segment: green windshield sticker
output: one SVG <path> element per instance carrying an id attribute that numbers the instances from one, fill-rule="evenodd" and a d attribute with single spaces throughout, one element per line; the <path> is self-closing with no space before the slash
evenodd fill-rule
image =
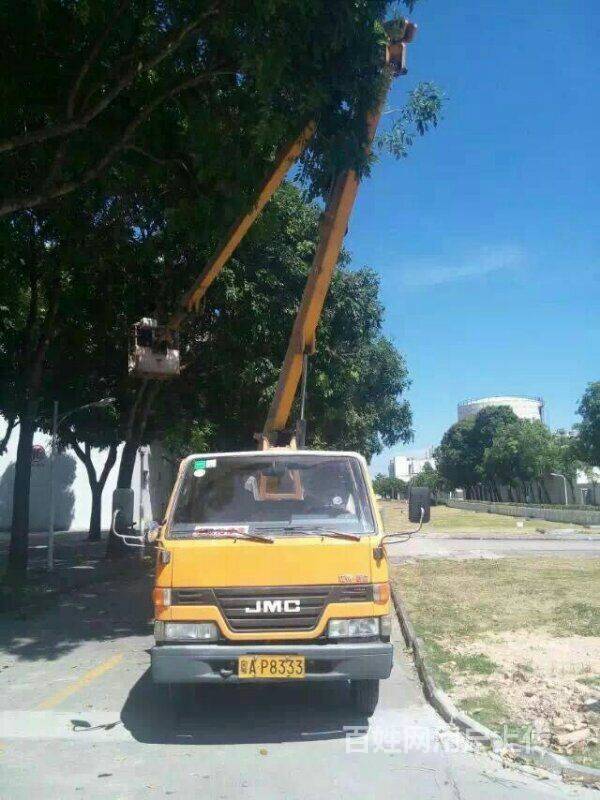
<path id="1" fill-rule="evenodd" d="M 204 459 L 199 459 L 194 461 L 194 470 L 204 470 L 206 467 L 206 460 Z"/>

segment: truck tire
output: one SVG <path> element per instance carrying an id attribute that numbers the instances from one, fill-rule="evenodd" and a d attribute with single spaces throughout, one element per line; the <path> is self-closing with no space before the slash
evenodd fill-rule
<path id="1" fill-rule="evenodd" d="M 351 683 L 351 692 L 353 704 L 356 710 L 360 713 L 366 716 L 370 716 L 375 712 L 379 697 L 379 680 L 353 680 Z"/>

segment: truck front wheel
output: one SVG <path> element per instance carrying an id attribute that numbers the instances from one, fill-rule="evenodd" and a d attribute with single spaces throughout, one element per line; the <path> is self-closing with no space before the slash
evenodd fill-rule
<path id="1" fill-rule="evenodd" d="M 370 716 L 375 712 L 379 697 L 379 680 L 353 680 L 351 683 L 351 692 L 353 704 L 358 712 L 366 716 Z"/>

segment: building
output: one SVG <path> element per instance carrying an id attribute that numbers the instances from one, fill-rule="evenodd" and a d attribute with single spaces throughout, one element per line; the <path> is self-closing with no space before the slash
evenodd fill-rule
<path id="1" fill-rule="evenodd" d="M 423 456 L 413 455 L 402 455 L 393 457 L 390 462 L 389 467 L 389 477 L 399 479 L 408 483 L 411 478 L 420 473 L 427 462 L 434 468 L 436 463 L 427 451 Z"/>
<path id="2" fill-rule="evenodd" d="M 536 398 L 517 396 L 492 396 L 479 399 L 467 400 L 459 403 L 457 409 L 459 421 L 469 417 L 476 416 L 478 412 L 485 408 L 503 406 L 507 406 L 511 408 L 517 417 L 522 419 L 543 421 L 544 402 L 542 398 Z"/>

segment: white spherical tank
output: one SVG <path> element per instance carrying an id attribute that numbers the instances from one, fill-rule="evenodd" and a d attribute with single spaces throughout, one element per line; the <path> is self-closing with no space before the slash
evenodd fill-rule
<path id="1" fill-rule="evenodd" d="M 506 406 L 510 407 L 517 417 L 523 419 L 543 421 L 543 417 L 544 401 L 540 398 L 535 398 L 516 396 L 493 396 L 483 398 L 464 401 L 458 404 L 457 408 L 459 421 L 469 417 L 476 416 L 482 409 L 491 407 Z"/>

